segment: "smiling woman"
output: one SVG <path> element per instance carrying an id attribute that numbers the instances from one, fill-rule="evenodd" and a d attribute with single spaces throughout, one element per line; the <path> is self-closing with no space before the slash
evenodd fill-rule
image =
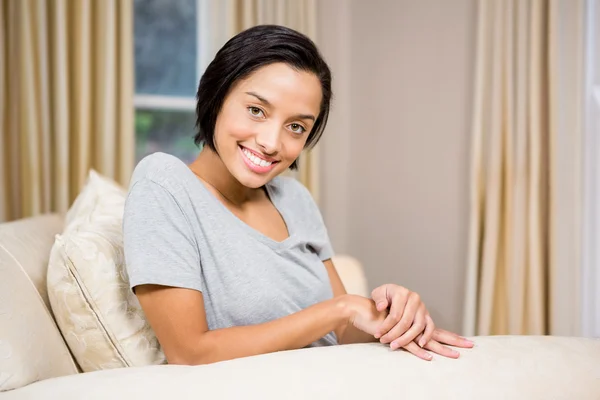
<path id="1" fill-rule="evenodd" d="M 427 361 L 433 357 L 426 350 L 449 357 L 458 357 L 458 353 L 442 344 L 470 347 L 471 343 L 455 334 L 437 329 L 417 294 L 399 286 L 386 284 L 373 292 L 372 299 L 347 294 L 332 262 L 333 250 L 319 210 L 307 189 L 294 179 L 281 176 L 288 168 L 295 168 L 302 150 L 317 143 L 326 126 L 332 93 L 330 70 L 312 41 L 296 31 L 280 26 L 265 25 L 248 29 L 229 40 L 212 61 L 201 78 L 197 93 L 197 132 L 194 142 L 204 145 L 197 158 L 188 165 L 171 155 L 156 153 L 145 157 L 135 168 L 126 204 L 123 224 L 126 264 L 130 282 L 170 364 L 200 364 L 290 349 L 380 340 L 394 349 L 403 348 Z"/>

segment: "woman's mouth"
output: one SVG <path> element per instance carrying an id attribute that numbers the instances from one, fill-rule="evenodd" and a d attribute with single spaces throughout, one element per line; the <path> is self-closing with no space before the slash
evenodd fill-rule
<path id="1" fill-rule="evenodd" d="M 262 174 L 271 171 L 278 162 L 279 161 L 269 161 L 262 158 L 255 153 L 244 147 L 239 144 L 240 151 L 242 155 L 243 160 L 251 171 Z"/>

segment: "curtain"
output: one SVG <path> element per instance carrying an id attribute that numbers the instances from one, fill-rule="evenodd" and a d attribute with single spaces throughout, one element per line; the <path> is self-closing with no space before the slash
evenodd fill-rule
<path id="1" fill-rule="evenodd" d="M 133 0 L 0 0 L 0 125 L 0 221 L 26 217 L 48 212 L 64 213 L 77 196 L 91 168 L 126 185 L 134 167 L 133 81 Z"/>
<path id="2" fill-rule="evenodd" d="M 283 25 L 301 32 L 316 42 L 316 0 L 202 0 L 201 9 L 200 37 L 203 43 L 201 58 L 203 65 L 202 71 L 208 65 L 220 47 L 229 39 L 236 34 L 255 25 L 270 24 Z M 295 177 L 301 181 L 309 190 L 317 202 L 319 197 L 318 166 L 318 146 L 310 150 L 304 151 L 298 161 L 299 167 L 297 171 L 289 171 L 287 175 Z"/>
<path id="3" fill-rule="evenodd" d="M 580 244 L 582 104 L 584 29 L 584 0 L 479 0 L 475 87 L 473 111 L 469 248 L 463 332 L 467 335 L 518 334 L 553 334 L 574 335 L 578 334 Z"/>

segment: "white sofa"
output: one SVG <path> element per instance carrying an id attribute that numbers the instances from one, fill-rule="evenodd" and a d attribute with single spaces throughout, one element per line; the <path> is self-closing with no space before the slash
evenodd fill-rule
<path id="1" fill-rule="evenodd" d="M 55 214 L 37 217 L 0 225 L 0 400 L 27 399 L 128 399 L 135 398 L 156 399 L 239 399 L 243 398 L 270 399 L 430 399 L 600 399 L 600 340 L 570 337 L 496 336 L 472 338 L 477 345 L 472 349 L 461 349 L 461 358 L 454 360 L 436 357 L 429 363 L 402 351 L 390 351 L 387 346 L 376 344 L 352 345 L 289 351 L 194 367 L 163 365 L 114 369 L 81 373 L 54 319 L 46 290 L 46 270 L 54 236 L 62 230 L 63 218 Z M 350 257 L 339 257 L 336 262 L 343 280 L 350 292 L 365 294 L 366 284 L 360 265 Z"/>

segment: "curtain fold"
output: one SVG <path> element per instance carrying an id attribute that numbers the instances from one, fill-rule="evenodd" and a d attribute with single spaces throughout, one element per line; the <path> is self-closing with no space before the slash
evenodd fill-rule
<path id="1" fill-rule="evenodd" d="M 2 89 L 0 119 L 2 130 L 0 153 L 0 221 L 16 219 L 49 212 L 65 212 L 80 190 L 91 168 L 126 185 L 133 169 L 134 157 L 133 92 L 133 0 L 0 0 L 0 48 L 2 52 L 0 83 Z"/>
<path id="2" fill-rule="evenodd" d="M 570 105 L 579 103 L 583 83 L 582 58 L 583 38 L 584 0 L 479 0 L 475 86 L 472 127 L 471 166 L 470 229 L 463 332 L 468 335 L 513 334 L 577 334 L 579 246 L 577 239 L 581 220 L 576 210 L 580 207 L 580 172 L 581 117 L 576 110 L 569 110 Z"/>
<path id="3" fill-rule="evenodd" d="M 316 0 L 204 0 L 201 4 L 201 14 L 208 17 L 203 17 L 200 36 L 202 41 L 204 69 L 222 45 L 234 35 L 253 26 L 267 24 L 283 25 L 301 32 L 316 42 Z M 318 163 L 318 146 L 310 150 L 304 151 L 299 159 L 297 171 L 290 171 L 285 174 L 299 179 L 308 189 L 317 202 L 319 198 Z"/>

